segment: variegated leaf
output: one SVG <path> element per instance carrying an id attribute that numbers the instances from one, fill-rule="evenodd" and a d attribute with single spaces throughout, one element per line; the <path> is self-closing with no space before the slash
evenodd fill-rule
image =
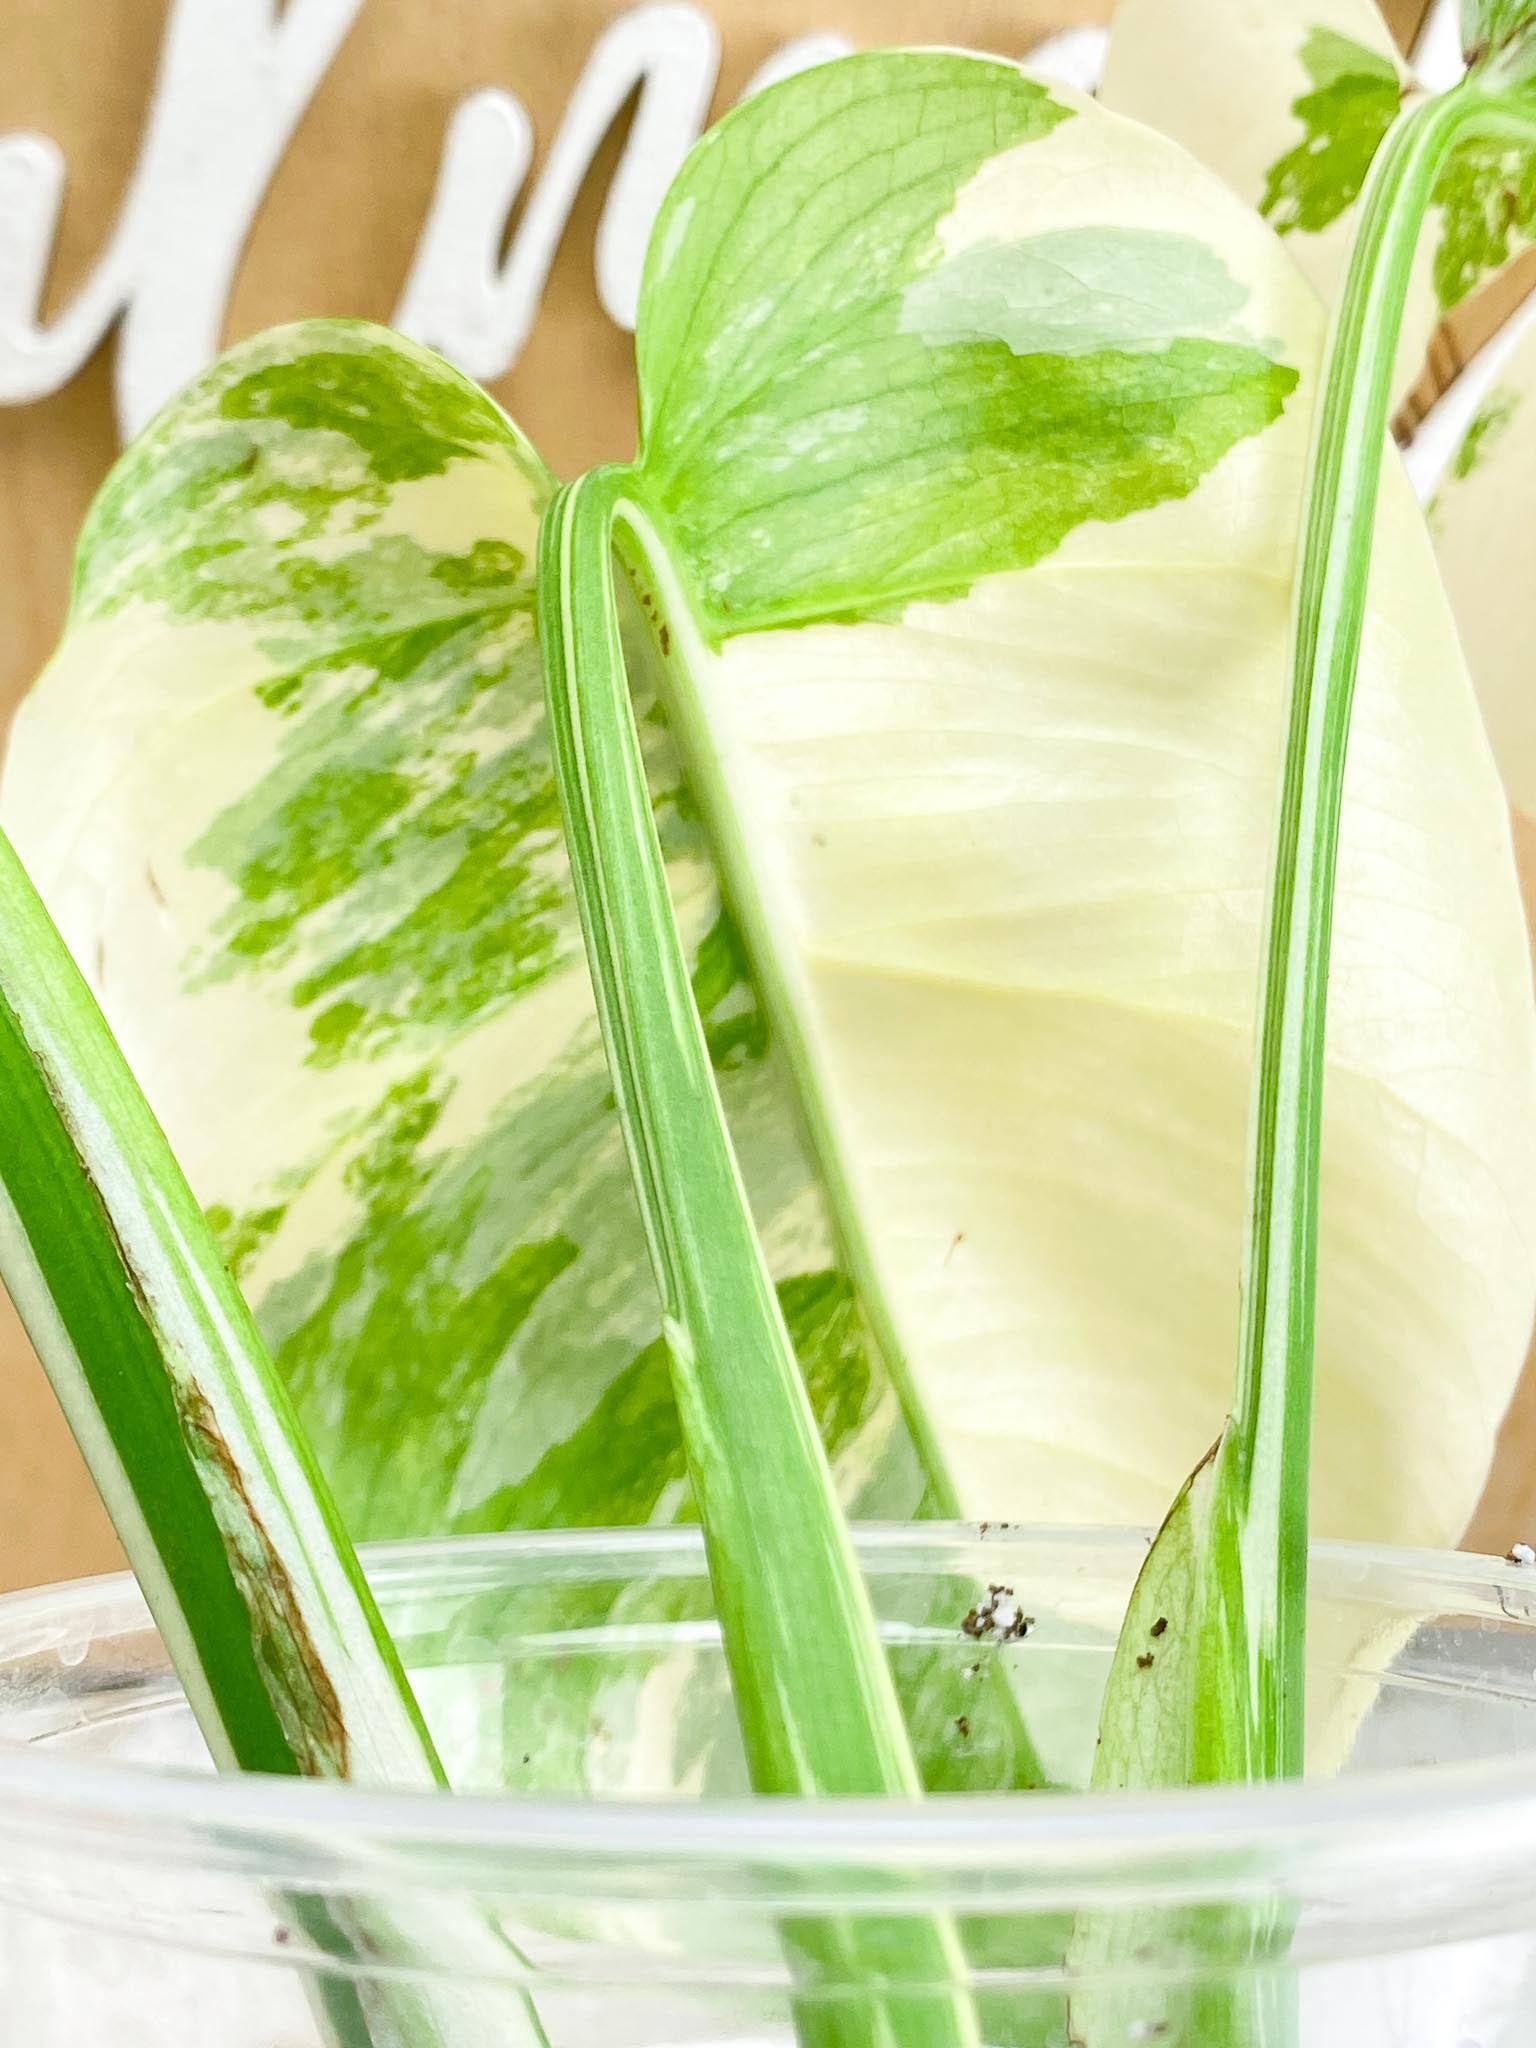
<path id="1" fill-rule="evenodd" d="M 531 609 L 531 552 L 548 477 L 492 404 L 435 358 L 377 329 L 317 322 L 246 344 L 190 389 L 125 456 L 92 512 L 63 649 L 19 716 L 4 783 L 3 811 L 226 1242 L 356 1535 L 648 1519 L 684 1505 L 682 1462 L 654 1300 L 581 956 L 552 781 Z M 893 1410 L 832 1246 L 733 926 L 721 910 L 658 712 L 647 712 L 659 813 L 694 952 L 696 987 L 796 1339 L 853 1495 L 881 1464 Z M 888 1505 L 905 1512 L 913 1482 L 897 1457 Z"/>
<path id="2" fill-rule="evenodd" d="M 856 59 L 767 96 L 708 140 L 662 216 L 640 335 L 645 437 L 634 488 L 656 522 L 639 586 L 667 696 L 767 1000 L 759 1005 L 700 859 L 699 821 L 652 712 L 653 776 L 726 1103 L 849 1493 L 904 1510 L 914 1497 L 884 1376 L 870 1361 L 790 1111 L 792 1070 L 860 1282 L 959 1504 L 974 1512 L 1153 1521 L 1222 1418 L 1234 1351 L 1244 1120 L 1296 517 L 1321 324 L 1313 299 L 1254 216 L 1169 144 L 999 64 L 938 55 Z M 17 731 L 4 803 L 238 1257 L 355 1525 L 365 1530 L 648 1517 L 680 1506 L 682 1477 L 643 1258 L 581 968 L 545 762 L 524 565 L 544 477 L 489 407 L 422 354 L 362 331 L 315 326 L 237 352 L 126 461 L 92 524 L 70 636 Z M 1535 1109 L 1529 988 L 1502 807 L 1414 510 L 1393 476 L 1366 647 L 1342 876 L 1329 1104 L 1318 1505 L 1323 1528 L 1432 1542 L 1456 1533 L 1476 1494 L 1531 1320 Z"/>
<path id="3" fill-rule="evenodd" d="M 1272 223 L 1326 301 L 1339 285 L 1353 211 L 1367 171 L 1408 87 L 1407 74 L 1374 0 L 1124 0 L 1116 10 L 1102 95 L 1105 104 L 1154 126 L 1194 151 Z M 1437 320 L 1497 274 L 1536 237 L 1536 158 L 1508 143 L 1477 141 L 1462 148 L 1441 179 L 1408 305 L 1398 363 L 1399 389 L 1415 382 Z"/>
<path id="4" fill-rule="evenodd" d="M 669 624 L 676 721 L 774 1024 L 789 1049 L 861 1281 L 966 1510 L 1154 1521 L 1221 1423 L 1232 1376 L 1253 1000 L 1276 789 L 1294 542 L 1322 322 L 1315 300 L 1255 215 L 1167 142 L 998 66 L 939 55 L 836 66 L 715 131 L 674 188 L 654 239 L 639 332 L 643 442 L 630 488 L 653 522 L 640 573 Z M 1453 1538 L 1475 1501 L 1530 1327 L 1536 1242 L 1536 1039 L 1507 822 L 1420 519 L 1393 463 L 1371 596 L 1340 875 L 1329 1079 L 1316 1499 L 1322 1528 L 1425 1542 Z"/>

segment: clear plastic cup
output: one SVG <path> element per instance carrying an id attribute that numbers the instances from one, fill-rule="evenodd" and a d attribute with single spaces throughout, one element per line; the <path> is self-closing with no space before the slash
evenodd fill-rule
<path id="1" fill-rule="evenodd" d="M 123 1578 L 62 1586 L 0 1599 L 0 2043 L 16 2048 L 588 2048 L 810 2043 L 816 2048 L 932 2048 L 941 2040 L 1008 2048 L 1119 2048 L 1159 2041 L 1195 2048 L 1520 2048 L 1536 2043 L 1536 1570 L 1471 1558 L 1321 1546 L 1313 1569 L 1311 1715 L 1319 1773 L 1302 1785 L 1142 1796 L 946 1794 L 915 1804 L 748 1799 L 696 1532 L 532 1534 L 375 1551 L 369 1568 L 463 1796 L 454 1798 L 274 1779 L 215 1778 L 135 1586 Z M 951 1780 L 989 1771 L 1006 1748 L 1006 1694 L 1017 1700 L 1056 1784 L 1086 1783 L 1108 1653 L 1146 1539 L 1136 1534 L 929 1526 L 861 1531 L 859 1545 L 896 1669 Z M 866 1967 L 894 1927 L 937 1924 L 954 1934 L 955 1977 L 892 2000 Z M 1011 1586 L 1035 1625 L 1007 1646 L 976 1642 L 961 1626 L 980 1594 Z"/>

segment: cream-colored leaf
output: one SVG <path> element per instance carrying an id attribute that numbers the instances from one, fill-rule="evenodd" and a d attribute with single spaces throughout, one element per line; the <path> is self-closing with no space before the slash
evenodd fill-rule
<path id="1" fill-rule="evenodd" d="M 1084 107 L 1077 118 L 984 167 L 939 235 L 946 253 L 1056 229 L 1156 220 L 1213 248 L 1248 291 L 1244 329 L 1272 337 L 1304 381 L 1277 424 L 1238 443 L 1188 495 L 1075 530 L 1035 567 L 984 576 L 966 595 L 858 623 L 822 623 L 683 645 L 684 723 L 741 909 L 837 1173 L 967 1511 L 1154 1523 L 1221 1424 L 1234 1366 L 1251 1037 L 1281 738 L 1293 544 L 1323 317 L 1281 248 L 1251 214 L 1163 141 Z M 1390 451 L 1351 757 L 1338 898 L 1324 1164 L 1316 1506 L 1322 1532 L 1427 1544 L 1454 1540 L 1476 1501 L 1529 1334 L 1536 1272 L 1536 1028 L 1505 810 L 1421 519 Z"/>
<path id="2" fill-rule="evenodd" d="M 1152 126 L 1192 151 L 1284 234 L 1292 258 L 1324 300 L 1331 302 L 1341 279 L 1361 176 L 1392 109 L 1391 77 L 1406 91 L 1409 80 L 1390 31 L 1373 0 L 1119 0 L 1100 97 L 1106 107 Z M 1426 234 L 1412 282 L 1398 359 L 1397 386 L 1403 393 L 1416 381 L 1440 313 L 1434 282 L 1434 237 Z"/>
<path id="3" fill-rule="evenodd" d="M 1536 816 L 1536 680 L 1531 659 L 1531 578 L 1536 561 L 1536 332 L 1526 337 L 1479 408 L 1439 488 L 1431 513 L 1441 568 L 1510 801 L 1528 816 Z"/>
<path id="4" fill-rule="evenodd" d="M 1250 409 L 1178 487 L 1073 523 L 1027 568 L 988 570 L 960 596 L 708 643 L 659 563 L 684 741 L 781 1027 L 733 1061 L 728 1032 L 756 1015 L 745 971 L 710 971 L 724 1089 L 778 1272 L 846 1321 L 817 1182 L 799 1148 L 777 1061 L 795 1055 L 835 1185 L 855 1217 L 964 1505 L 979 1515 L 1154 1522 L 1222 1421 L 1235 1351 L 1245 1124 L 1262 911 L 1278 773 L 1290 575 L 1322 314 L 1275 239 L 1186 154 L 1065 95 L 1065 114 L 1024 106 L 1033 139 L 991 157 L 957 194 L 921 280 L 921 332 L 978 333 L 978 359 L 1072 334 L 1088 424 L 1067 420 L 1063 469 L 1091 465 L 1094 352 L 1131 378 L 1154 374 L 1170 328 L 1151 282 L 1131 304 L 1101 292 L 1107 236 L 1150 236 L 1201 285 L 1199 419 L 1221 411 L 1237 363 L 1280 415 Z M 271 421 L 261 356 L 243 361 L 238 435 L 223 404 L 142 452 L 135 487 L 84 583 L 67 644 L 17 729 L 3 808 L 207 1198 L 236 1212 L 248 1285 L 361 1528 L 673 1513 L 681 1483 L 665 1386 L 639 1406 L 656 1316 L 605 1089 L 548 783 L 524 584 L 515 565 L 468 604 L 448 664 L 395 629 L 443 628 L 495 545 L 524 554 L 540 480 L 484 411 L 425 474 L 381 480 L 310 419 L 311 374 L 279 353 L 290 417 Z M 1317 1499 L 1322 1530 L 1432 1543 L 1455 1536 L 1474 1502 L 1530 1327 L 1536 1230 L 1536 1031 L 1504 809 L 1420 521 L 1393 466 L 1365 648 L 1341 873 L 1325 1174 Z M 827 1368 L 846 1475 L 877 1482 L 890 1402 L 852 1335 Z M 673 873 L 702 976 L 718 903 L 651 719 Z M 186 513 L 204 456 L 236 480 L 290 460 L 293 500 L 240 508 L 238 535 Z M 350 547 L 382 610 L 316 647 L 304 613 Z M 213 608 L 154 595 L 160 547 L 203 579 L 250 558 L 269 581 Z M 472 868 L 494 806 L 473 779 L 489 774 L 518 827 L 465 898 L 437 886 Z M 720 587 L 784 595 L 735 543 L 765 511 L 757 499 L 717 550 Z M 715 427 L 703 388 L 669 473 L 676 486 Z M 313 479 L 330 475 L 343 500 L 310 531 L 290 529 Z M 772 485 L 771 440 L 752 474 L 703 471 L 715 498 Z M 830 587 L 840 568 L 824 528 L 806 539 Z"/>

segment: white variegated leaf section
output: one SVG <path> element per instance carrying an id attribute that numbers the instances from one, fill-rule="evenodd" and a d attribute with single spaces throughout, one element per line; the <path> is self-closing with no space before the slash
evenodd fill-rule
<path id="1" fill-rule="evenodd" d="M 1341 37 L 1398 73 L 1404 92 L 1410 83 L 1391 34 L 1373 0 L 1121 0 L 1116 9 L 1100 99 L 1107 108 L 1160 130 L 1216 171 L 1250 206 L 1261 207 L 1276 167 L 1297 150 L 1315 146 L 1296 104 L 1318 89 L 1301 56 L 1309 38 L 1320 32 Z M 1341 281 L 1354 213 L 1352 205 L 1321 229 L 1300 226 L 1285 235 L 1290 255 L 1326 303 L 1331 303 Z M 1416 264 L 1398 357 L 1396 386 L 1404 392 L 1416 381 L 1439 315 L 1433 280 L 1433 237 L 1426 236 Z"/>
<path id="2" fill-rule="evenodd" d="M 919 1384 L 968 1512 L 1154 1522 L 1220 1426 L 1235 1358 L 1252 1029 L 1281 742 L 1294 533 L 1323 318 L 1278 244 L 1180 154 L 1146 134 L 1107 161 L 1084 115 L 982 169 L 940 235 L 947 251 L 1057 227 L 1155 222 L 1203 238 L 1250 290 L 1244 327 L 1277 338 L 1306 381 L 1275 428 L 1240 443 L 1187 499 L 1077 530 L 1036 568 L 986 578 L 958 601 L 912 605 L 896 620 L 752 634 L 686 652 L 700 711 L 741 836 L 733 874 L 777 948 L 781 1001 L 804 1020 L 800 1051 Z M 1322 1533 L 1429 1544 L 1454 1540 L 1476 1501 L 1529 1334 L 1536 1255 L 1536 1032 L 1505 808 L 1420 518 L 1390 456 L 1351 760 L 1337 911 L 1324 1174 L 1316 1507 Z"/>
<path id="3" fill-rule="evenodd" d="M 1536 817 L 1536 683 L 1530 656 L 1530 588 L 1536 553 L 1536 335 L 1528 335 L 1483 401 L 1434 499 L 1431 516 L 1442 571 L 1511 802 L 1529 818 Z"/>

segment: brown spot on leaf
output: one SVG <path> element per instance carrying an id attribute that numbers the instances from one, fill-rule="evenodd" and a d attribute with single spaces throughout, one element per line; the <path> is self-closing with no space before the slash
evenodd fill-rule
<path id="1" fill-rule="evenodd" d="M 302 1775 L 346 1778 L 350 1773 L 350 1741 L 338 1694 L 308 1627 L 290 1576 L 253 1503 L 238 1464 L 223 1437 L 208 1398 L 194 1381 L 179 1378 L 172 1388 L 184 1442 L 224 1542 L 232 1574 L 250 1621 L 253 1653 L 280 1724 Z M 131 1265 L 128 1276 L 144 1300 Z"/>

